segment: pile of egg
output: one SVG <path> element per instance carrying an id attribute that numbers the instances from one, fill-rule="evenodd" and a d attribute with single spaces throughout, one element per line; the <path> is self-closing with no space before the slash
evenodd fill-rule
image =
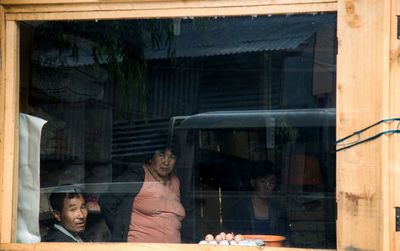
<path id="1" fill-rule="evenodd" d="M 245 238 L 240 234 L 235 234 L 222 232 L 214 236 L 211 234 L 207 234 L 204 239 L 199 242 L 199 244 L 221 245 L 230 245 L 249 246 L 259 246 L 265 244 L 261 241 L 263 243 L 258 243 L 257 240 L 245 240 Z"/>

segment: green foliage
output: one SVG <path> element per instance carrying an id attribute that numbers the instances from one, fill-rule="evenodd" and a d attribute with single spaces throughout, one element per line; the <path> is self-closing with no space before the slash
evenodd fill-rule
<path id="1" fill-rule="evenodd" d="M 57 67 L 65 65 L 67 59 L 72 59 L 77 65 L 82 57 L 92 57 L 91 63 L 97 64 L 106 69 L 108 73 L 109 80 L 115 83 L 115 98 L 116 102 L 115 106 L 120 116 L 131 114 L 135 102 L 139 101 L 144 112 L 147 108 L 147 98 L 148 92 L 147 67 L 144 53 L 145 49 L 167 48 L 170 54 L 174 55 L 174 37 L 172 20 L 160 20 L 131 20 L 115 21 L 111 20 L 101 21 L 61 21 L 43 22 L 36 27 L 34 41 L 35 50 L 43 53 L 52 51 L 57 53 L 48 53 L 46 57 L 42 57 L 42 65 L 53 65 Z"/>
<path id="2" fill-rule="evenodd" d="M 277 126 L 275 127 L 276 145 L 280 146 L 291 142 L 296 141 L 297 137 L 298 137 L 298 133 L 297 129 L 288 125 L 287 124 L 285 121 L 281 120 L 277 122 Z"/>

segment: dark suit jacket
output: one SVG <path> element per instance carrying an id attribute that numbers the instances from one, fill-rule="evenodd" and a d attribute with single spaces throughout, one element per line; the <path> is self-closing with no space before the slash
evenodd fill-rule
<path id="1" fill-rule="evenodd" d="M 145 175 L 143 167 L 137 168 L 132 167 L 129 171 L 120 176 L 114 181 L 115 183 L 124 182 L 133 182 L 137 186 L 132 185 L 130 190 L 116 193 L 104 193 L 100 196 L 99 200 L 99 204 L 101 208 L 102 215 L 104 216 L 107 225 L 112 234 L 111 241 L 116 242 L 127 242 L 129 225 L 131 221 L 132 204 L 135 197 L 140 190 L 143 184 Z"/>
<path id="2" fill-rule="evenodd" d="M 43 237 L 41 239 L 42 242 L 76 242 L 74 239 L 67 235 L 62 232 L 54 227 L 51 227 L 46 235 Z M 80 236 L 83 241 L 85 241 L 85 237 L 84 239 L 82 236 Z"/>

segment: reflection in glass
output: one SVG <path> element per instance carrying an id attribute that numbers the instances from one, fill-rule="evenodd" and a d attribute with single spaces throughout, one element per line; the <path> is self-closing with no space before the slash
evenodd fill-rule
<path id="1" fill-rule="evenodd" d="M 125 174 L 143 169 L 143 165 L 156 150 L 170 148 L 177 158 L 173 174 L 180 185 L 180 200 L 184 209 L 174 213 L 179 216 L 180 239 L 154 240 L 160 242 L 200 243 L 208 233 L 214 236 L 219 233 L 283 235 L 286 239 L 283 245 L 297 247 L 336 248 L 335 161 L 336 15 L 332 14 L 227 17 L 167 19 L 49 22 L 33 22 L 21 23 L 21 70 L 20 111 L 49 121 L 43 128 L 41 148 L 41 189 L 40 218 L 41 234 L 45 235 L 52 223 L 48 195 L 55 189 L 67 184 L 80 186 L 85 194 L 88 211 L 86 234 L 94 241 L 127 240 L 118 239 L 107 214 L 109 209 L 102 202 L 102 198 L 118 194 L 132 197 L 143 187 Z M 266 198 L 255 197 L 257 178 L 252 173 L 256 167 L 270 171 L 276 179 Z M 247 219 L 237 208 L 256 210 Z M 269 202 L 258 207 L 253 204 L 256 199 Z M 128 211 L 127 218 L 135 225 L 135 220 Z M 236 229 L 238 225 L 251 225 L 245 229 Z M 143 206 L 153 209 L 146 201 Z M 121 182 L 121 175 L 128 179 Z M 155 225 L 156 230 L 164 226 Z"/>

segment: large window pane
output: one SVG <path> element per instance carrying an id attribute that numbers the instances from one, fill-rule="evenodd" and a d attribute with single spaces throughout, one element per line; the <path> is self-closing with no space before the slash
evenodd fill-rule
<path id="1" fill-rule="evenodd" d="M 200 243 L 208 233 L 214 237 L 221 232 L 250 235 L 277 235 L 285 237 L 283 245 L 295 247 L 336 248 L 335 159 L 336 14 L 314 14 L 310 15 L 292 15 L 131 20 L 47 22 L 21 22 L 21 68 L 20 111 L 47 120 L 42 131 L 40 147 L 40 198 L 31 197 L 40 201 L 40 231 L 43 238 L 56 222 L 71 232 L 77 232 L 64 223 L 69 221 L 66 212 L 50 207 L 49 194 L 75 191 L 83 193 L 88 209 L 79 208 L 81 216 L 70 216 L 72 226 L 76 218 L 87 239 L 94 241 L 170 242 Z M 60 215 L 67 219 L 54 222 L 53 210 Z M 81 198 L 69 198 L 62 202 L 69 203 Z M 82 225 L 87 212 L 86 226 Z M 245 239 L 260 238 L 248 235 Z"/>

